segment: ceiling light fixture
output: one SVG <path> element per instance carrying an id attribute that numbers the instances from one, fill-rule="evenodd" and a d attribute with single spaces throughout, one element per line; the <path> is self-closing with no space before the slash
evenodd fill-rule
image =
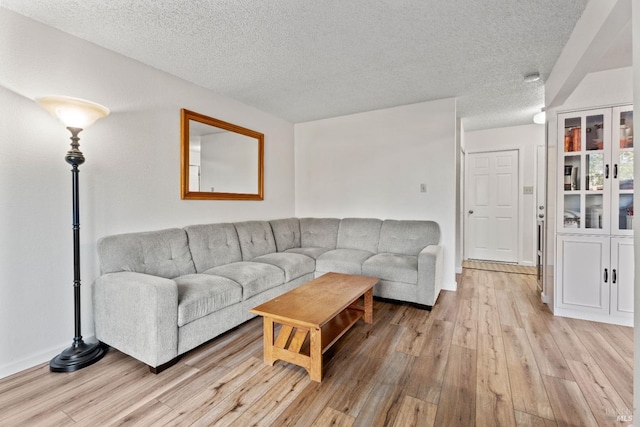
<path id="1" fill-rule="evenodd" d="M 540 80 L 541 76 L 540 77 L 540 73 L 536 72 L 524 76 L 524 82 L 529 83 L 535 82 Z"/>
<path id="2" fill-rule="evenodd" d="M 533 116 L 533 122 L 536 124 L 545 124 L 546 120 L 546 113 L 545 111 L 541 111 Z"/>

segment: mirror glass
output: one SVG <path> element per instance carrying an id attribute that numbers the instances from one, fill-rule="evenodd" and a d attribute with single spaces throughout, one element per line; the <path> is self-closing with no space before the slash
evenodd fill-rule
<path id="1" fill-rule="evenodd" d="M 181 199 L 246 200 L 263 200 L 263 172 L 264 134 L 187 110 L 181 109 Z"/>

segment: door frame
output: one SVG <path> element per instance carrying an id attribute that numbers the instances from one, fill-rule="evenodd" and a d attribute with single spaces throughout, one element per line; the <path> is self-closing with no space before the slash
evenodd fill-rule
<path id="1" fill-rule="evenodd" d="M 538 252 L 540 249 L 541 255 L 541 277 L 538 284 L 540 290 L 544 292 L 544 270 L 546 267 L 546 237 L 547 217 L 548 209 L 546 197 L 547 163 L 547 149 L 546 145 L 536 145 L 535 150 L 535 165 L 534 212 L 534 234 L 533 245 L 534 261 L 538 262 Z M 540 224 L 541 230 L 537 229 Z M 543 209 L 538 208 L 542 205 Z M 543 214 L 542 218 L 538 215 Z M 538 235 L 539 231 L 542 234 Z M 540 248 L 537 247 L 540 243 Z"/>
<path id="2" fill-rule="evenodd" d="M 517 207 L 518 211 L 517 216 L 517 249 L 517 265 L 534 265 L 529 261 L 523 263 L 522 255 L 523 209 L 522 184 L 524 181 L 524 171 L 523 154 L 524 148 L 522 144 L 513 145 L 499 146 L 494 147 L 490 146 L 479 149 L 466 149 L 466 156 L 482 153 L 493 153 L 509 151 L 517 151 L 518 155 L 518 173 L 517 192 L 518 200 Z M 464 187 L 463 204 L 464 208 L 462 212 L 463 218 L 463 232 L 464 242 L 463 259 L 468 260 L 469 237 L 468 192 L 469 186 L 467 181 L 469 178 L 469 162 L 467 158 L 464 167 Z"/>

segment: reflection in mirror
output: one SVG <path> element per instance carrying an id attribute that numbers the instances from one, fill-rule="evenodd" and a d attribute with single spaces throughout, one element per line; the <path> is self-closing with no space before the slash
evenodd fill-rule
<path id="1" fill-rule="evenodd" d="M 251 200 L 263 200 L 263 162 L 264 140 L 263 134 L 206 116 L 184 109 L 181 112 L 181 195 L 183 199 Z"/>

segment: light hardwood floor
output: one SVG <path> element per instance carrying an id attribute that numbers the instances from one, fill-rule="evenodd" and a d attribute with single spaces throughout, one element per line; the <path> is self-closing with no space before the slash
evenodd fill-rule
<path id="1" fill-rule="evenodd" d="M 216 425 L 333 426 L 586 426 L 627 425 L 631 422 L 616 419 L 631 416 L 632 399 L 633 329 L 556 317 L 538 300 L 534 276 L 465 269 L 457 292 L 443 291 L 432 313 L 406 305 L 375 301 L 373 325 L 360 322 L 327 353 L 323 383 L 312 382 L 304 369 L 278 361 L 273 368 L 262 363 L 262 323 L 259 317 L 185 355 L 178 364 L 156 376 L 141 363 L 112 349 L 99 363 L 71 374 L 50 373 L 46 364 L 0 380 L 0 426 L 58 425 L 63 426 L 131 425 L 158 426 Z"/>

